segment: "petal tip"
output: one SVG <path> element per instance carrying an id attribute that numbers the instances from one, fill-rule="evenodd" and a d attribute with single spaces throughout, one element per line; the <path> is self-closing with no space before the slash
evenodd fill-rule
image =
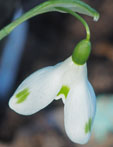
<path id="1" fill-rule="evenodd" d="M 70 140 L 75 143 L 80 144 L 87 144 L 90 138 L 91 134 L 91 133 L 84 134 L 78 133 L 75 135 L 73 133 L 66 130 L 66 133 Z"/>

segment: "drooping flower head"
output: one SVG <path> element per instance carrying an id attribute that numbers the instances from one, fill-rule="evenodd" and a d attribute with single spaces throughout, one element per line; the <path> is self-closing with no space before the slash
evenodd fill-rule
<path id="1" fill-rule="evenodd" d="M 30 115 L 35 113 L 39 111 L 51 103 L 53 100 L 62 99 L 64 104 L 64 117 L 65 129 L 68 136 L 72 141 L 78 143 L 82 144 L 87 143 L 89 139 L 91 134 L 92 126 L 95 114 L 96 100 L 93 88 L 88 80 L 87 75 L 87 70 L 86 63 L 83 62 L 84 58 L 83 59 L 83 60 L 76 59 L 76 52 L 80 55 L 77 50 L 81 48 L 81 46 L 83 50 L 87 48 L 91 49 L 90 48 L 90 44 L 84 40 L 80 43 L 84 44 L 84 48 L 83 49 L 83 45 L 78 44 L 78 45 L 73 53 L 74 54 L 64 61 L 54 66 L 51 66 L 43 68 L 37 71 L 32 74 L 22 82 L 13 95 L 10 100 L 9 103 L 10 108 L 17 112 L 18 113 L 24 115 Z M 84 51 L 80 52 L 82 53 L 81 57 L 82 57 Z M 75 63 L 78 62 L 79 64 Z M 89 50 L 88 53 L 89 55 Z M 83 65 L 78 65 L 81 64 Z"/>
<path id="2" fill-rule="evenodd" d="M 86 143 L 89 139 L 91 134 L 92 126 L 95 114 L 96 100 L 93 88 L 88 80 L 87 75 L 87 70 L 86 63 L 91 51 L 90 35 L 90 31 L 88 25 L 84 19 L 79 15 L 77 13 L 88 15 L 93 17 L 94 21 L 97 21 L 99 18 L 99 13 L 88 5 L 80 0 L 48 0 L 33 8 L 17 19 L 13 22 L 3 28 L 0 32 L 0 40 L 6 36 L 17 26 L 27 20 L 37 15 L 49 12 L 55 11 L 63 13 L 68 13 L 80 20 L 84 26 L 87 34 L 86 38 L 77 44 L 72 54 L 69 58 L 62 62 L 56 65 L 43 68 L 37 71 L 32 74 L 22 82 L 13 95 L 10 100 L 9 103 L 10 108 L 20 114 L 25 115 L 30 115 L 35 113 L 39 111 L 51 103 L 53 100 L 62 99 L 64 104 L 64 120 L 66 132 L 69 138 L 74 142 L 82 144 Z"/>
<path id="3" fill-rule="evenodd" d="M 97 12 L 86 5 L 80 1 L 71 0 L 71 6 L 69 3 L 70 0 L 63 1 L 60 0 L 50 1 L 41 5 L 38 9 L 42 12 L 39 13 L 45 12 L 49 12 L 51 10 L 68 13 L 72 15 L 81 21 L 84 26 L 85 26 L 87 35 L 85 39 L 79 42 L 76 46 L 72 54 L 69 58 L 62 62 L 56 65 L 43 68 L 37 71 L 32 74 L 22 82 L 13 95 L 10 100 L 9 103 L 10 108 L 20 114 L 25 115 L 30 115 L 35 113 L 46 107 L 48 105 L 54 100 L 62 99 L 64 104 L 64 123 L 66 132 L 68 136 L 72 141 L 76 143 L 83 144 L 87 143 L 90 137 L 95 114 L 96 104 L 96 99 L 94 91 L 87 77 L 87 68 L 86 63 L 91 52 L 90 33 L 89 27 L 83 18 L 74 12 L 79 12 L 84 13 L 90 16 L 99 16 Z M 33 13 L 37 10 L 37 7 L 31 10 Z M 30 14 L 31 13 L 27 13 L 29 18 Z M 42 11 L 39 9 L 44 9 Z"/>

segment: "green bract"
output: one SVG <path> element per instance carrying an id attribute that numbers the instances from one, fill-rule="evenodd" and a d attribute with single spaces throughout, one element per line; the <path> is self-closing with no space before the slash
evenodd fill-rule
<path id="1" fill-rule="evenodd" d="M 56 6 L 54 7 L 60 7 L 67 8 L 75 12 L 76 12 L 87 15 L 93 17 L 95 21 L 98 21 L 99 17 L 99 13 L 94 9 L 89 6 L 89 5 L 85 3 L 80 0 L 49 0 L 52 2 L 58 2 L 60 3 Z M 64 11 L 59 11 L 58 8 L 56 11 L 62 12 Z"/>
<path id="2" fill-rule="evenodd" d="M 56 11 L 64 13 L 64 11 L 60 9 L 59 10 L 59 6 L 61 8 L 66 8 L 73 11 L 73 12 L 77 12 L 83 14 L 93 17 L 96 22 L 99 18 L 99 13 L 88 5 L 80 0 L 50 0 L 48 1 L 47 1 L 33 8 L 29 11 L 27 12 L 19 18 L 15 20 L 15 21 L 11 23 L 7 26 L 3 28 L 0 32 L 0 40 L 4 38 L 6 36 L 17 26 L 23 22 L 34 16 L 48 12 Z"/>
<path id="3" fill-rule="evenodd" d="M 75 63 L 79 65 L 82 65 L 87 61 L 91 51 L 91 45 L 90 41 L 86 40 L 83 40 L 79 42 L 76 46 L 72 54 L 72 58 Z"/>

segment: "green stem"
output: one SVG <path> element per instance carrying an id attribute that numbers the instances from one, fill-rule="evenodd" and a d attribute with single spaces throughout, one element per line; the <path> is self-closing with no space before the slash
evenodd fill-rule
<path id="1" fill-rule="evenodd" d="M 5 37 L 15 28 L 20 24 L 29 19 L 39 14 L 42 14 L 47 12 L 46 7 L 49 7 L 50 6 L 50 2 L 47 1 L 47 2 L 41 4 L 33 8 L 24 14 L 20 17 L 18 18 L 14 21 L 8 25 L 6 26 L 1 30 L 0 31 L 0 40 L 1 40 Z"/>
<path id="2" fill-rule="evenodd" d="M 0 31 L 0 40 L 1 40 L 6 36 L 16 27 L 23 22 L 39 14 L 41 14 L 52 11 L 60 10 L 64 12 L 67 12 L 74 16 L 82 22 L 86 29 L 87 35 L 87 40 L 91 39 L 90 38 L 90 33 L 89 28 L 87 24 L 83 18 L 77 14 L 67 8 L 63 8 L 59 7 L 58 9 L 58 7 L 56 8 L 53 6 L 58 5 L 57 3 L 59 2 L 60 4 L 60 1 L 56 2 L 58 1 L 48 1 L 46 2 L 45 2 L 33 8 L 29 11 L 27 12 L 19 18 L 14 21 L 5 27 Z M 62 1 L 61 4 L 63 3 Z"/>
<path id="3" fill-rule="evenodd" d="M 74 12 L 66 8 L 57 7 L 56 9 L 58 9 L 62 11 L 66 12 L 72 15 L 78 19 L 84 26 L 86 30 L 86 35 L 87 33 L 86 40 L 89 41 L 90 39 L 90 31 L 89 27 L 87 23 L 81 16 Z"/>

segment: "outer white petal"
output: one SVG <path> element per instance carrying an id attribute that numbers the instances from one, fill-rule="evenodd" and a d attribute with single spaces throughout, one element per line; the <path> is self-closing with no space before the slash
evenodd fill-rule
<path id="1" fill-rule="evenodd" d="M 67 99 L 65 103 L 64 113 L 65 125 L 66 132 L 68 136 L 72 141 L 76 143 L 83 144 L 87 143 L 90 137 L 91 133 L 90 130 L 87 134 L 85 131 L 85 129 L 86 125 L 91 117 L 92 121 L 92 124 L 94 119 L 96 106 L 96 98 L 93 89 L 91 85 L 88 81 L 87 79 L 83 80 L 81 76 L 81 79 L 79 83 L 75 83 L 71 89 L 68 95 Z M 92 131 L 92 126 L 91 124 L 91 129 Z"/>
<path id="2" fill-rule="evenodd" d="M 39 111 L 45 107 L 52 102 L 55 97 L 60 89 L 61 87 L 61 71 L 59 70 L 59 66 L 60 64 L 55 65 L 57 66 L 50 66 L 37 71 L 32 74 L 22 82 L 22 83 L 18 88 L 14 94 L 11 98 L 9 102 L 9 106 L 15 111 L 20 114 L 26 115 L 30 115 L 38 111 Z M 24 89 L 25 89 L 28 88 L 30 93 L 26 99 L 22 102 L 21 103 L 17 103 L 17 99 L 16 95 Z"/>

